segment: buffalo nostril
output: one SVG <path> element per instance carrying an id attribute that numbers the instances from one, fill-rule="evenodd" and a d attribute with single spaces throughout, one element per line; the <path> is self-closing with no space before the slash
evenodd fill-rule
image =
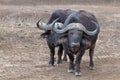
<path id="1" fill-rule="evenodd" d="M 81 45 L 78 43 L 71 43 L 71 44 L 72 49 L 74 47 L 79 47 Z"/>

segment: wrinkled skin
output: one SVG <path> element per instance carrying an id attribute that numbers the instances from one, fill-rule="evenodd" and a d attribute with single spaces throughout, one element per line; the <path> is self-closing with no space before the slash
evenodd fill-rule
<path id="1" fill-rule="evenodd" d="M 82 58 L 82 57 L 84 54 L 86 49 L 89 49 L 89 53 L 90 61 L 89 66 L 92 71 L 94 68 L 93 58 L 94 50 L 95 46 L 99 31 L 99 28 L 96 34 L 94 35 L 89 35 L 80 30 L 76 29 L 71 29 L 73 30 L 68 30 L 68 31 L 61 34 L 66 34 L 66 36 L 63 36 L 59 39 L 63 39 L 67 41 L 63 42 L 63 46 L 66 53 L 68 54 L 70 61 L 68 72 L 74 72 L 75 69 L 75 75 L 77 76 L 81 75 L 80 65 Z M 68 17 L 65 22 L 63 26 L 66 27 L 67 27 L 68 24 L 73 23 L 82 23 L 80 24 L 84 25 L 85 28 L 90 31 L 94 30 L 96 27 L 96 25 L 90 21 L 92 20 L 98 24 L 97 20 L 93 14 L 85 11 L 80 11 L 75 13 L 74 13 L 68 16 Z M 74 54 L 76 55 L 75 64 L 74 63 Z"/>
<path id="2" fill-rule="evenodd" d="M 61 41 L 59 40 L 60 36 L 61 35 L 54 32 L 51 30 L 46 30 L 48 31 L 44 31 L 46 32 L 40 35 L 45 38 L 46 38 L 47 43 L 50 50 L 50 58 L 49 65 L 50 63 L 53 67 L 54 63 L 54 59 L 55 51 L 55 47 L 59 46 L 57 47 L 59 47 L 58 52 L 58 59 L 57 63 L 60 64 L 58 63 L 62 63 L 62 61 L 61 57 L 63 53 L 63 47 Z M 59 18 L 61 19 L 57 20 L 57 22 L 64 23 L 64 22 L 69 15 L 74 12 L 76 11 L 74 11 L 69 9 L 65 10 L 58 9 L 54 11 L 52 12 L 54 13 L 52 13 L 50 18 L 49 19 L 47 23 L 48 24 L 52 23 L 55 19 Z M 63 60 L 66 61 L 67 61 L 67 56 L 65 51 L 64 54 Z"/>

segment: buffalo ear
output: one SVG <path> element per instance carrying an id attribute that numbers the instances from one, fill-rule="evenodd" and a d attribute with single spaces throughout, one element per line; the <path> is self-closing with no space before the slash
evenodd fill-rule
<path id="1" fill-rule="evenodd" d="M 40 35 L 42 38 L 48 38 L 46 37 L 50 34 L 50 30 L 46 31 Z"/>
<path id="2" fill-rule="evenodd" d="M 43 33 L 40 35 L 40 37 L 45 38 L 47 38 L 47 34 Z"/>

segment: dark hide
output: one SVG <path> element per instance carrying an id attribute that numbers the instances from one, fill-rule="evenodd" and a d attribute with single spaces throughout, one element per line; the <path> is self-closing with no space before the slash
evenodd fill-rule
<path id="1" fill-rule="evenodd" d="M 80 30 L 74 29 L 70 30 L 66 31 L 68 32 L 63 33 L 64 34 L 66 33 L 67 36 L 61 37 L 61 39 L 66 39 L 66 42 L 64 42 L 64 46 L 63 46 L 65 50 L 69 57 L 70 61 L 69 68 L 69 72 L 72 72 L 74 69 L 75 68 L 75 76 L 76 75 L 80 75 L 80 64 L 82 57 L 85 52 L 86 49 L 89 49 L 90 62 L 89 67 L 90 65 L 90 69 L 93 69 L 94 65 L 93 60 L 93 55 L 96 41 L 98 36 L 99 30 L 98 31 L 95 35 L 91 35 L 93 36 L 87 35 L 87 34 Z M 64 24 L 63 27 L 66 27 L 68 24 L 73 23 L 79 23 L 83 24 L 86 29 L 90 31 L 92 31 L 96 29 L 96 25 L 90 21 L 92 20 L 98 24 L 97 20 L 93 14 L 89 12 L 83 11 L 84 10 L 73 13 L 70 15 L 69 15 Z M 76 54 L 75 65 L 75 66 L 74 68 L 74 58 L 73 54 Z"/>
<path id="2" fill-rule="evenodd" d="M 46 37 L 47 43 L 50 50 L 50 60 L 49 64 L 54 65 L 54 61 L 55 47 L 58 46 L 59 47 L 58 54 L 58 61 L 57 62 L 58 64 L 61 63 L 62 59 L 61 61 L 61 57 L 63 52 L 63 47 L 59 40 L 60 38 L 60 34 L 58 34 L 50 30 L 46 30 L 48 31 L 44 31 L 46 32 L 41 35 L 41 36 Z M 65 10 L 58 9 L 56 10 L 52 12 L 54 13 L 52 13 L 50 18 L 49 19 L 47 23 L 48 24 L 52 23 L 55 19 L 60 18 L 60 19 L 56 21 L 59 22 L 64 23 L 66 19 L 71 13 L 76 12 L 69 9 Z M 64 52 L 64 56 L 63 60 L 66 61 L 67 61 L 67 58 L 65 53 Z"/>

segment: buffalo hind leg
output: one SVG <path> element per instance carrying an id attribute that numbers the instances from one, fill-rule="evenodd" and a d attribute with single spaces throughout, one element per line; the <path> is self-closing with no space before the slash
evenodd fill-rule
<path id="1" fill-rule="evenodd" d="M 90 70 L 94 70 L 94 64 L 93 59 L 94 51 L 94 47 L 93 47 L 89 49 L 89 53 L 90 61 L 89 66 Z"/>
<path id="2" fill-rule="evenodd" d="M 65 50 L 64 52 L 63 61 L 67 61 L 67 54 Z"/>

